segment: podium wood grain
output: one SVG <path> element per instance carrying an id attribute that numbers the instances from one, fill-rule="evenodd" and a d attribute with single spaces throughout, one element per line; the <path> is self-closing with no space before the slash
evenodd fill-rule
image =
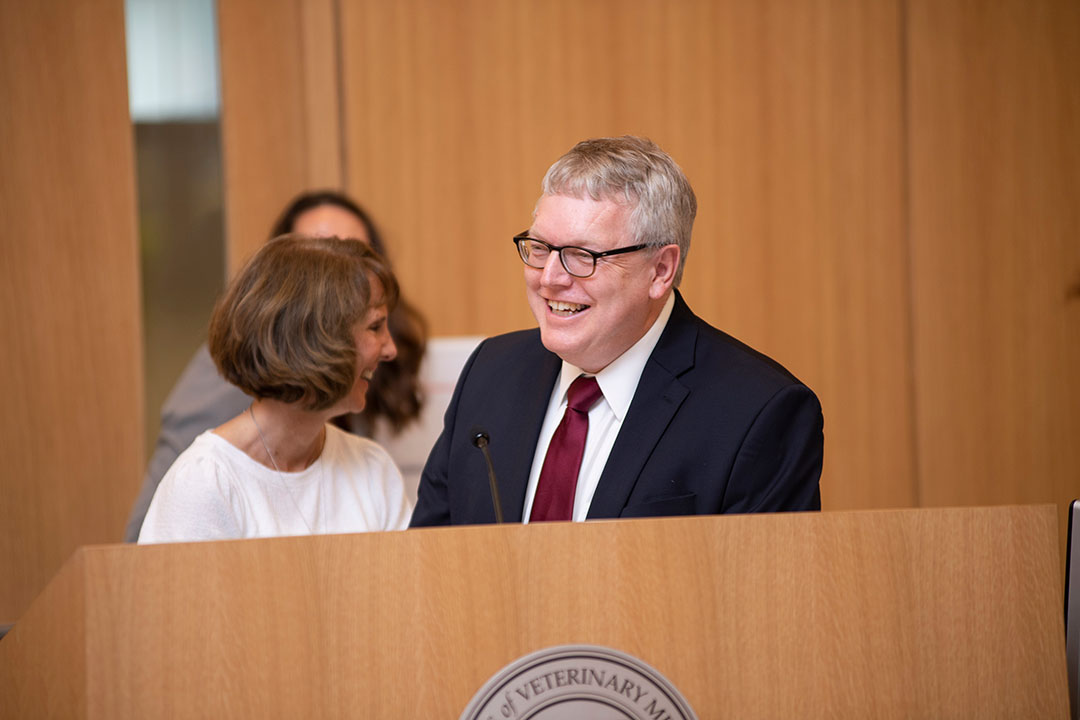
<path id="1" fill-rule="evenodd" d="M 79 551 L 0 646 L 0 710 L 20 717 L 47 707 L 66 717 L 457 717 L 476 690 L 504 665 L 529 652 L 556 644 L 585 643 L 612 647 L 642 658 L 672 681 L 702 718 L 851 717 L 1068 717 L 1056 515 L 1052 506 L 693 518 L 521 526 L 448 528 L 389 533 L 138 547 L 92 546 Z"/>

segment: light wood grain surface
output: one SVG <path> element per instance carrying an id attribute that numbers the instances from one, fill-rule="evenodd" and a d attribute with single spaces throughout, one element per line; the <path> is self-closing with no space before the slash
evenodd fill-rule
<path id="1" fill-rule="evenodd" d="M 132 135 L 127 109 L 122 2 L 109 0 L 26 3 L 2 0 L 0 8 L 0 233 L 0 454 L 0 622 L 14 622 L 79 545 L 119 541 L 143 468 L 142 370 Z"/>
<path id="2" fill-rule="evenodd" d="M 307 189 L 340 187 L 342 179 L 337 31 L 332 0 L 271 0 L 222 0 L 218 5 L 222 90 L 222 137 L 225 184 L 227 266 L 231 275 L 264 243 L 278 214 L 295 195 Z"/>
<path id="3" fill-rule="evenodd" d="M 1080 60 L 1080 4 L 1045 1 L 980 4 L 911 2 L 911 29 L 912 245 L 919 498 L 926 505 L 1057 502 L 1063 521 L 1068 501 L 1080 496 L 1080 232 L 1080 86 L 1076 81 Z"/>
<path id="4" fill-rule="evenodd" d="M 512 660 L 538 649 L 563 644 L 598 644 L 628 652 L 659 670 L 683 693 L 701 718 L 1067 717 L 1068 712 L 1055 510 L 1048 506 L 726 517 L 421 530 L 396 533 L 147 547 L 103 547 L 82 549 L 67 571 L 84 595 L 76 607 L 53 593 L 45 602 L 57 604 L 16 627 L 0 647 L 0 678 L 40 633 L 71 631 L 72 647 L 81 651 L 77 611 L 84 609 L 88 717 L 456 717 L 484 682 Z"/>

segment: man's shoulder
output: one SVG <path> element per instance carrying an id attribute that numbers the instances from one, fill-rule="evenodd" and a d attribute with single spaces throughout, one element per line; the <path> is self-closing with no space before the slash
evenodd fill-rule
<path id="1" fill-rule="evenodd" d="M 532 329 L 515 331 L 490 337 L 482 341 L 478 346 L 474 354 L 476 363 L 492 363 L 501 364 L 509 358 L 539 359 L 552 355 L 543 345 L 538 328 Z"/>
<path id="2" fill-rule="evenodd" d="M 481 346 L 489 346 L 494 349 L 521 349 L 525 350 L 543 347 L 540 337 L 540 332 L 538 328 L 533 328 L 514 331 L 490 337 L 481 342 Z"/>
<path id="3" fill-rule="evenodd" d="M 727 333 L 702 321 L 705 328 L 704 335 L 706 348 L 714 349 L 717 354 L 721 354 L 733 362 L 753 368 L 765 375 L 774 376 L 785 384 L 801 382 L 787 368 L 775 359 Z"/>
<path id="4" fill-rule="evenodd" d="M 545 392 L 550 392 L 550 383 L 561 366 L 561 360 L 543 346 L 538 329 L 511 332 L 488 338 L 481 342 L 465 366 L 459 379 L 457 388 L 463 400 L 467 398 L 484 403 L 504 403 L 534 389 L 538 383 L 545 386 Z"/>
<path id="5" fill-rule="evenodd" d="M 761 391 L 774 392 L 788 385 L 804 385 L 801 381 L 781 363 L 739 339 L 710 324 L 687 309 L 686 326 L 694 328 L 695 340 L 693 368 L 696 373 L 720 382 L 731 382 L 758 387 Z"/>

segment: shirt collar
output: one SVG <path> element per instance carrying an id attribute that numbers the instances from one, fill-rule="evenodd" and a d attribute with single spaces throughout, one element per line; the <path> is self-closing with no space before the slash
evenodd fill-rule
<path id="1" fill-rule="evenodd" d="M 660 313 L 648 331 L 632 346 L 595 376 L 606 401 L 620 423 L 624 420 L 634 396 L 640 376 L 668 321 L 674 305 L 674 292 L 670 292 Z M 563 360 L 558 386 L 558 395 L 560 404 L 566 403 L 566 392 L 570 385 L 579 375 L 586 374 L 583 370 Z"/>

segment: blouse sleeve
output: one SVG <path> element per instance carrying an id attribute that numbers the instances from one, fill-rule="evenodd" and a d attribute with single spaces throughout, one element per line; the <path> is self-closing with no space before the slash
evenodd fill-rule
<path id="1" fill-rule="evenodd" d="M 189 457 L 186 452 L 180 456 L 166 474 L 153 497 L 138 539 L 139 544 L 234 539 L 243 537 L 243 528 L 239 520 L 240 514 L 233 505 L 238 499 L 233 491 L 233 478 L 225 466 L 209 457 Z"/>
<path id="2" fill-rule="evenodd" d="M 372 446 L 376 453 L 376 465 L 380 468 L 382 479 L 376 486 L 381 489 L 383 510 L 382 517 L 382 530 L 403 530 L 408 528 L 412 513 L 413 507 L 406 494 L 404 480 L 398 467 L 389 454 L 379 445 L 372 442 Z"/>

